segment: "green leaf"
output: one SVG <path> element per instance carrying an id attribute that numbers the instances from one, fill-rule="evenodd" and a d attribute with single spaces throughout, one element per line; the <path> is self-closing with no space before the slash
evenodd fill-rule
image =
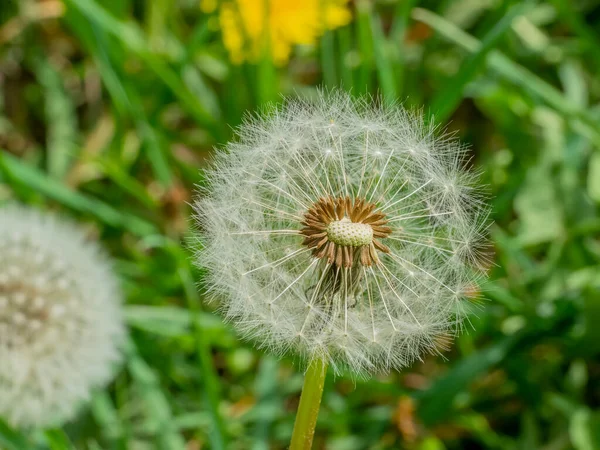
<path id="1" fill-rule="evenodd" d="M 0 416 L 0 448 L 8 450 L 28 450 L 32 449 L 32 447 L 24 436 L 14 430 L 6 423 L 5 423 Z"/>
<path id="2" fill-rule="evenodd" d="M 554 189 L 555 182 L 548 167 L 538 166 L 530 169 L 527 173 L 524 185 L 515 199 L 515 209 L 520 219 L 518 237 L 518 242 L 522 245 L 532 245 L 551 241 L 561 236 L 564 232 L 562 211 Z"/>
<path id="3" fill-rule="evenodd" d="M 130 326 L 161 335 L 174 337 L 179 336 L 189 335 L 194 320 L 192 311 L 183 308 L 163 306 L 129 305 L 125 307 L 125 317 L 127 322 Z M 224 330 L 225 327 L 220 319 L 215 315 L 204 313 L 200 313 L 197 319 L 201 328 L 205 330 Z"/>
<path id="4" fill-rule="evenodd" d="M 446 417 L 452 407 L 454 398 L 467 387 L 474 380 L 503 360 L 518 341 L 519 335 L 514 335 L 505 338 L 486 348 L 478 351 L 457 363 L 443 376 L 437 379 L 430 388 L 416 395 L 418 403 L 418 414 L 425 424 L 429 426 L 434 424 Z"/>
<path id="5" fill-rule="evenodd" d="M 57 429 L 45 431 L 46 440 L 51 450 L 70 450 L 74 448 L 70 441 L 68 437 L 63 430 Z"/>

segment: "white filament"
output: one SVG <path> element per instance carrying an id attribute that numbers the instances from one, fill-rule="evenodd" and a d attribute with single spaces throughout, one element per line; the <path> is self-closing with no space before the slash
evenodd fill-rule
<path id="1" fill-rule="evenodd" d="M 244 336 L 278 353 L 293 351 L 309 359 L 324 358 L 337 370 L 347 367 L 362 375 L 405 367 L 426 351 L 438 352 L 439 343 L 456 330 L 467 310 L 464 294 L 482 272 L 480 245 L 484 240 L 488 211 L 480 197 L 476 175 L 464 169 L 465 148 L 452 139 L 435 137 L 433 129 L 399 106 L 382 106 L 369 98 L 355 99 L 340 91 L 319 94 L 315 100 L 291 100 L 268 115 L 248 120 L 239 130 L 239 140 L 228 145 L 227 150 L 217 154 L 213 167 L 206 172 L 207 184 L 195 206 L 203 235 L 197 263 L 208 271 L 206 282 L 210 295 L 219 300 L 224 314 Z M 386 215 L 393 232 L 381 242 L 390 248 L 390 254 L 378 252 L 379 264 L 338 269 L 302 249 L 301 222 L 306 210 L 322 197 L 346 197 L 370 200 Z M 374 236 L 355 224 L 337 221 L 327 230 L 328 238 L 339 245 L 354 246 L 370 244 Z"/>

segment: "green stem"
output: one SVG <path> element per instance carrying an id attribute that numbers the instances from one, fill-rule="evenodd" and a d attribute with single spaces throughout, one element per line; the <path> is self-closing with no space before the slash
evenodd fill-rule
<path id="1" fill-rule="evenodd" d="M 313 438 L 321 401 L 323 389 L 327 371 L 327 362 L 320 360 L 315 360 L 310 365 L 306 373 L 303 387 L 291 441 L 290 450 L 310 450 L 312 445 Z"/>

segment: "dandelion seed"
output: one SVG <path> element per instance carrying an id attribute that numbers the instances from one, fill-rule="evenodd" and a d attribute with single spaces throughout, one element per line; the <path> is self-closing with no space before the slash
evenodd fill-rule
<path id="1" fill-rule="evenodd" d="M 0 207 L 0 319 L 0 416 L 15 426 L 39 428 L 59 425 L 73 417 L 82 403 L 88 400 L 92 389 L 100 387 L 109 381 L 120 358 L 118 347 L 125 336 L 120 303 L 121 295 L 107 259 L 96 243 L 87 241 L 82 231 L 54 216 L 17 206 Z"/>
<path id="2" fill-rule="evenodd" d="M 291 100 L 267 116 L 250 119 L 239 129 L 239 140 L 217 155 L 213 166 L 207 172 L 208 185 L 195 205 L 203 235 L 203 247 L 198 256 L 198 264 L 207 269 L 207 285 L 210 293 L 221 302 L 223 312 L 244 337 L 278 353 L 297 352 L 308 362 L 323 361 L 337 371 L 347 368 L 362 376 L 404 367 L 428 352 L 438 352 L 439 343 L 460 327 L 468 309 L 461 293 L 482 274 L 481 261 L 488 212 L 477 187 L 477 175 L 464 169 L 466 149 L 449 138 L 436 139 L 434 130 L 400 106 L 383 106 L 367 98 L 355 100 L 341 91 L 320 93 L 315 101 Z"/>

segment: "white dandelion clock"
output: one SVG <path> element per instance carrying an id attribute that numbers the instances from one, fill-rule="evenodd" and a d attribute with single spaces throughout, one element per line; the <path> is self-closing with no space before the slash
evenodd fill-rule
<path id="1" fill-rule="evenodd" d="M 375 105 L 370 98 L 353 100 L 348 94 L 338 91 L 319 94 L 316 100 L 291 100 L 268 115 L 249 120 L 239 129 L 239 139 L 217 155 L 213 166 L 206 173 L 207 185 L 195 206 L 203 235 L 197 263 L 207 271 L 207 288 L 221 303 L 225 315 L 243 335 L 276 352 L 296 351 L 309 362 L 317 360 L 364 375 L 403 368 L 426 352 L 436 351 L 442 341 L 459 329 L 467 310 L 465 297 L 482 272 L 480 251 L 488 212 L 477 187 L 477 176 L 465 169 L 465 148 L 449 138 L 436 138 L 434 130 L 400 106 Z"/>
<path id="2" fill-rule="evenodd" d="M 16 427 L 37 428 L 58 425 L 72 418 L 80 405 L 89 398 L 92 390 L 110 381 L 120 357 L 119 346 L 125 336 L 121 308 L 121 294 L 107 258 L 96 243 L 88 241 L 81 230 L 53 215 L 17 206 L 0 207 L 0 416 Z"/>

